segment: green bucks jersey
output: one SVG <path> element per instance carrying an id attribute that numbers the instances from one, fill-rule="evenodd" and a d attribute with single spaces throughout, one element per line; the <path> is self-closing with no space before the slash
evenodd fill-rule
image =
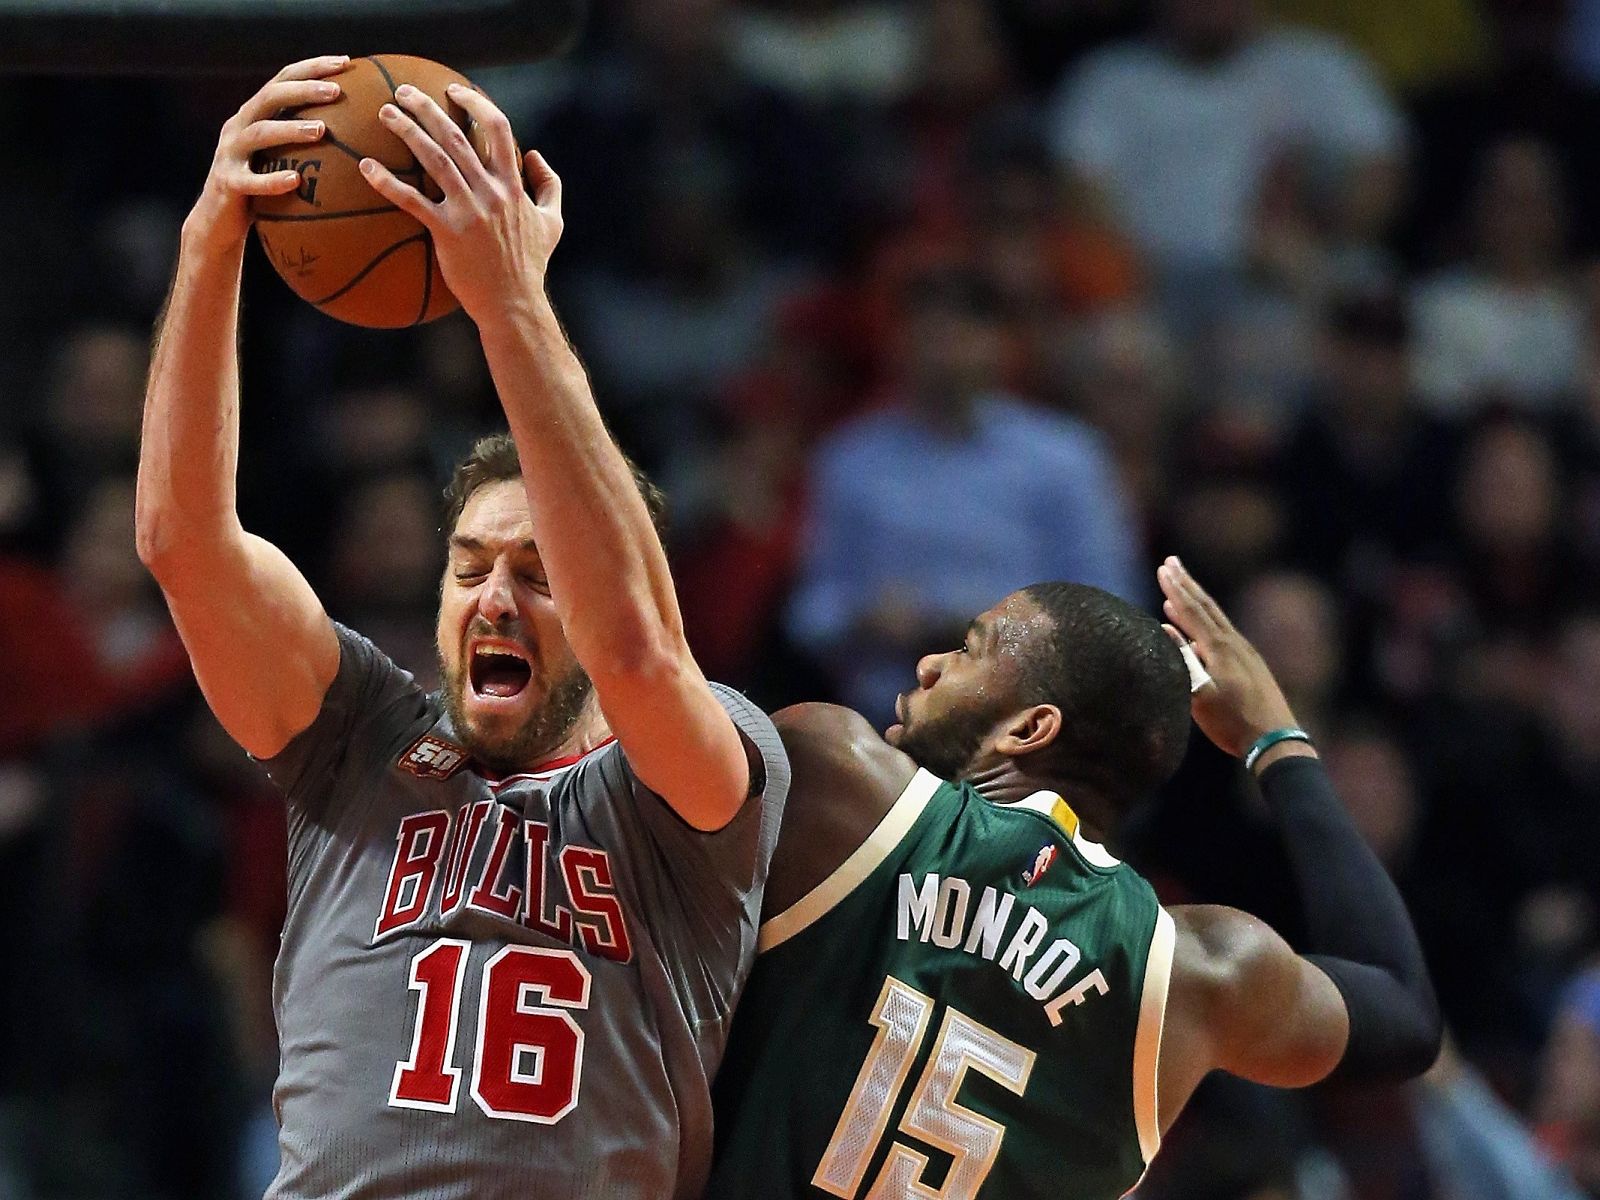
<path id="1" fill-rule="evenodd" d="M 757 962 L 741 999 L 716 1087 L 717 1151 L 709 1200 L 900 1200 L 911 1197 L 950 1200 L 1114 1200 L 1137 1182 L 1157 1148 L 1156 1069 L 1175 929 L 1145 880 L 1079 834 L 1077 817 L 1060 797 L 1044 792 L 1013 804 L 990 803 L 972 789 L 920 772 L 871 836 L 826 882 L 762 927 Z"/>

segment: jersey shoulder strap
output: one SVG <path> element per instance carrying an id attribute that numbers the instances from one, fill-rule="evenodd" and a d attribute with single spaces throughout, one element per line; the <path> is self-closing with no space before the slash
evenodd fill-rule
<path id="1" fill-rule="evenodd" d="M 798 934 L 832 910 L 873 873 L 902 843 L 939 792 L 952 786 L 920 767 L 904 790 L 866 839 L 835 871 L 789 908 L 761 923 L 758 938 L 758 953 L 768 951 Z"/>

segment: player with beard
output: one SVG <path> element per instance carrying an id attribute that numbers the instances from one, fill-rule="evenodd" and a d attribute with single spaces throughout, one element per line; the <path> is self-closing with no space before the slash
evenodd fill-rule
<path id="1" fill-rule="evenodd" d="M 443 693 L 428 694 L 366 638 L 331 621 L 307 582 L 279 550 L 242 529 L 233 501 L 240 391 L 235 349 L 249 196 L 293 188 L 294 176 L 253 174 L 251 152 L 291 140 L 316 141 L 321 129 L 277 114 L 337 95 L 340 58 L 291 65 L 227 121 L 203 194 L 188 218 L 150 375 L 139 476 L 138 539 L 141 556 L 161 584 L 207 700 L 225 729 L 266 766 L 288 800 L 289 903 L 273 990 L 283 1064 L 275 1090 L 282 1164 L 268 1196 L 651 1200 L 699 1194 L 711 1148 L 710 1086 L 734 1001 L 752 958 L 762 890 L 787 788 L 787 761 L 771 723 L 739 695 L 707 682 L 689 654 L 651 510 L 654 499 L 613 444 L 545 294 L 544 270 L 561 230 L 559 182 L 536 154 L 520 162 L 505 117 L 478 92 L 451 93 L 489 136 L 485 161 L 433 101 L 403 85 L 381 116 L 412 148 L 444 195 L 431 201 L 366 161 L 375 188 L 427 224 L 446 279 L 477 327 L 514 436 L 481 441 L 451 482 L 447 561 L 436 624 Z"/>
<path id="2" fill-rule="evenodd" d="M 1342 811 L 1311 745 L 1261 658 L 1175 558 L 1158 569 L 1168 628 L 1102 590 L 1044 583 L 1014 594 L 973 621 L 959 650 L 926 657 L 883 738 L 849 710 L 809 704 L 776 715 L 792 760 L 793 793 L 768 889 L 758 953 L 715 1090 L 718 1122 L 710 1200 L 776 1200 L 829 1196 L 875 1200 L 1113 1200 L 1134 1186 L 1200 1080 L 1214 1068 L 1275 1086 L 1305 1086 L 1329 1076 L 1416 1075 L 1434 1060 L 1441 1033 L 1438 1009 L 1411 923 L 1395 888 Z M 1297 880 L 1307 936 L 1303 957 L 1256 917 L 1217 906 L 1161 907 L 1148 883 L 1101 844 L 1130 809 L 1174 773 L 1186 747 L 1191 717 L 1215 744 L 1245 761 L 1279 821 Z"/>

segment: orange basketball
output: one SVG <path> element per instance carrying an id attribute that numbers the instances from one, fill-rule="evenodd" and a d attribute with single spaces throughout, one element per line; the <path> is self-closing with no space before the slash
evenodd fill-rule
<path id="1" fill-rule="evenodd" d="M 294 193 L 253 199 L 255 227 L 264 251 L 276 270 L 297 294 L 336 319 L 367 327 L 399 328 L 431 321 L 459 307 L 440 273 L 430 234 L 420 223 L 378 195 L 359 172 L 359 160 L 369 156 L 437 200 L 441 193 L 402 140 L 383 125 L 377 112 L 401 84 L 410 83 L 434 99 L 468 134 L 480 155 L 486 154 L 480 131 L 461 107 L 448 101 L 445 89 L 452 81 L 471 86 L 464 76 L 436 62 L 412 56 L 376 55 L 355 59 L 335 78 L 343 92 L 334 103 L 303 107 L 292 115 L 324 121 L 327 133 L 318 143 L 285 145 L 258 152 L 252 165 L 257 172 L 297 170 L 302 182 Z"/>

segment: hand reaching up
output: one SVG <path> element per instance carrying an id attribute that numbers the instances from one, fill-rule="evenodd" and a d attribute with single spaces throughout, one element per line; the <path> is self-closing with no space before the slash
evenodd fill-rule
<path id="1" fill-rule="evenodd" d="M 1163 611 L 1171 623 L 1165 627 L 1176 640 L 1190 642 L 1211 679 L 1193 694 L 1192 711 L 1195 722 L 1212 742 L 1229 754 L 1241 758 L 1256 740 L 1267 732 L 1296 725 L 1295 717 L 1282 691 L 1262 657 L 1176 557 L 1170 557 L 1158 568 L 1157 577 L 1164 598 Z M 1293 743 L 1294 752 L 1309 753 L 1304 743 Z"/>

